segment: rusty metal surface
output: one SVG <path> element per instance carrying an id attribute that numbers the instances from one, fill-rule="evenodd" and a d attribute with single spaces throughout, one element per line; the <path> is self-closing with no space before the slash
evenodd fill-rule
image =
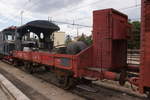
<path id="1" fill-rule="evenodd" d="M 56 54 L 45 53 L 41 52 L 35 52 L 29 51 L 31 52 L 23 51 L 14 51 L 13 53 L 13 57 L 16 58 L 18 58 L 25 61 L 29 61 L 35 63 L 46 65 L 50 67 L 53 66 L 63 69 L 70 70 L 72 70 L 73 66 L 74 68 L 73 63 L 73 55 Z M 66 62 L 64 62 L 64 59 L 68 59 L 67 65 L 66 66 Z"/>
<path id="2" fill-rule="evenodd" d="M 141 64 L 140 69 L 140 91 L 143 92 L 144 92 L 144 87 L 150 88 L 150 77 L 149 79 L 150 73 L 150 59 L 149 61 L 150 57 L 150 0 L 142 0 L 142 8 L 141 12 L 142 10 L 141 23 L 142 23 L 141 30 L 142 30 L 141 33 L 141 61 L 140 59 Z"/>
<path id="3" fill-rule="evenodd" d="M 127 42 L 127 34 L 128 20 L 127 16 L 115 10 L 111 9 L 108 9 L 104 10 L 94 11 L 93 20 L 93 51 L 94 55 L 93 63 L 95 67 L 113 69 L 119 69 L 124 67 L 125 65 L 126 67 L 127 50 L 127 46 L 126 48 Z"/>
<path id="4" fill-rule="evenodd" d="M 122 70 L 123 67 L 126 67 L 127 54 L 127 50 L 126 46 L 127 42 L 127 34 L 128 20 L 127 16 L 113 9 L 108 9 L 104 10 L 94 11 L 94 16 L 93 14 L 94 19 L 93 36 L 94 42 L 92 46 L 83 50 L 79 53 L 75 55 L 59 54 L 57 54 L 45 53 L 44 56 L 42 52 L 32 52 L 28 53 L 23 51 L 20 51 L 14 52 L 14 57 L 38 63 L 38 64 L 42 64 L 50 66 L 54 66 L 63 69 L 69 70 L 73 72 L 74 72 L 74 77 L 81 77 L 88 76 L 95 77 L 99 79 L 105 78 L 108 79 L 114 79 L 114 80 L 119 77 L 114 73 L 108 71 L 108 73 L 104 71 L 96 71 L 88 70 L 88 68 L 106 68 L 116 70 L 114 71 Z"/>

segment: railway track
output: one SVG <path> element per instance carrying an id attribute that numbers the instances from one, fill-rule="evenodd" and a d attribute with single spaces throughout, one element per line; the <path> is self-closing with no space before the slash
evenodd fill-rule
<path id="1" fill-rule="evenodd" d="M 103 86 L 100 86 L 95 84 L 91 84 L 90 87 L 93 87 L 91 88 L 97 91 L 95 92 L 90 92 L 84 89 L 76 87 L 68 91 L 74 94 L 78 95 L 86 99 L 87 100 L 134 100 L 132 99 L 137 100 L 143 100 L 146 98 L 136 96 L 132 94 L 128 93 L 122 92 L 118 90 L 109 89 Z M 45 71 L 43 70 L 45 69 L 40 69 L 37 73 L 31 74 L 35 77 L 42 80 L 43 81 L 54 85 L 58 87 L 59 87 L 59 83 L 58 85 L 57 82 L 56 78 L 53 77 L 56 77 L 55 74 Z M 5 75 L 6 75 L 8 79 L 12 78 L 10 76 L 12 75 L 8 75 L 11 73 L 5 71 L 4 68 L 5 66 L 6 68 L 6 66 L 11 68 L 12 66 L 13 65 L 9 65 L 5 63 L 1 62 L 4 65 L 3 68 L 0 66 L 0 72 Z M 44 98 L 41 100 L 46 100 L 48 99 L 43 97 L 45 96 L 39 96 Z M 20 70 L 25 71 L 24 69 L 20 67 L 19 69 L 22 69 Z M 36 98 L 30 97 L 34 100 Z M 17 67 L 16 67 L 17 69 L 19 68 Z M 17 80 L 12 80 L 15 81 Z M 16 83 L 15 85 L 17 85 Z M 39 94 L 38 92 L 37 94 Z"/>
<path id="2" fill-rule="evenodd" d="M 123 92 L 119 90 L 116 89 L 115 91 L 114 89 L 103 86 L 98 85 L 94 83 L 89 86 L 90 87 L 89 89 L 87 85 L 88 90 L 87 88 L 86 90 L 84 86 L 83 89 L 81 85 L 80 89 L 78 86 L 73 89 L 69 90 L 71 92 L 87 99 L 88 100 L 99 100 L 100 97 L 101 99 L 102 100 L 134 100 L 132 99 L 137 100 L 144 100 L 145 98 L 141 96 L 136 96 L 138 95 L 126 92 Z M 37 74 L 33 74 L 34 76 L 39 78 L 42 79 L 42 80 L 55 85 L 59 87 L 60 87 L 59 84 L 56 83 L 57 80 L 51 78 L 50 80 L 50 76 L 50 75 L 54 77 L 55 76 L 50 73 L 51 72 L 46 72 L 46 73 L 41 74 L 35 73 Z M 95 90 L 97 92 L 91 92 Z M 46 77 L 48 77 L 49 75 L 49 78 Z"/>

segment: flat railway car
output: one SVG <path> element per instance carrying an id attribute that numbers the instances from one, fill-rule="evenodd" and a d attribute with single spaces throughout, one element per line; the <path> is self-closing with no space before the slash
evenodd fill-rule
<path id="1" fill-rule="evenodd" d="M 13 52 L 14 62 L 17 66 L 18 63 L 22 63 L 26 66 L 24 67 L 31 72 L 34 72 L 38 67 L 43 66 L 48 68 L 52 68 L 56 73 L 58 75 L 58 79 L 61 84 L 60 84 L 63 88 L 67 89 L 73 86 L 75 82 L 76 83 L 79 83 L 76 81 L 82 81 L 82 80 L 90 82 L 92 80 L 88 80 L 86 79 L 93 78 L 93 80 L 101 79 L 100 80 L 106 79 L 119 81 L 120 85 L 124 85 L 125 82 L 127 77 L 126 68 L 127 70 L 127 46 L 128 28 L 129 30 L 128 23 L 128 18 L 126 15 L 119 12 L 113 9 L 104 9 L 106 10 L 102 10 L 94 11 L 93 16 L 93 43 L 91 46 L 83 48 L 84 43 L 76 43 L 76 45 L 70 44 L 63 50 L 67 52 L 61 53 L 60 53 L 52 49 L 53 48 L 52 39 L 52 33 L 59 30 L 58 26 L 55 25 L 50 22 L 42 21 L 33 21 L 26 24 L 17 28 L 16 31 L 18 35 L 17 39 L 18 43 L 17 45 L 16 43 L 17 50 Z M 36 34 L 38 37 L 37 43 L 32 43 L 32 45 L 29 43 L 27 47 L 31 50 L 24 50 L 25 46 L 23 46 L 24 42 L 23 38 L 26 34 L 31 33 L 31 32 Z M 41 39 L 40 34 L 43 33 L 43 39 Z M 41 43 L 44 48 L 41 48 Z M 73 52 L 77 50 L 77 52 Z"/>
<path id="2" fill-rule="evenodd" d="M 129 66 L 127 64 L 127 43 L 130 27 L 128 20 L 128 16 L 118 11 L 113 9 L 109 9 L 99 10 L 93 12 L 93 29 L 92 33 L 93 37 L 93 44 L 90 46 L 86 46 L 86 44 L 81 41 L 67 45 L 64 47 L 55 49 L 53 45 L 53 32 L 58 31 L 59 27 L 53 23 L 48 21 L 40 20 L 32 21 L 26 24 L 15 29 L 15 48 L 12 52 L 13 64 L 17 66 L 24 65 L 25 69 L 31 73 L 36 72 L 36 69 L 40 67 L 45 67 L 47 70 L 55 72 L 58 77 L 58 82 L 64 89 L 68 89 L 72 87 L 76 84 L 89 84 L 93 80 L 101 80 L 105 79 L 117 81 L 122 85 L 127 81 L 134 85 L 138 87 L 138 91 L 141 93 L 146 93 L 149 97 L 150 91 L 150 65 L 149 60 L 150 56 L 149 52 L 150 47 L 149 44 L 150 34 L 149 36 L 150 30 L 150 0 L 142 0 L 142 13 L 141 20 L 142 18 L 141 45 L 141 62 L 140 66 L 133 67 L 140 69 L 139 76 L 128 77 Z M 130 66 L 131 69 L 134 68 Z"/>

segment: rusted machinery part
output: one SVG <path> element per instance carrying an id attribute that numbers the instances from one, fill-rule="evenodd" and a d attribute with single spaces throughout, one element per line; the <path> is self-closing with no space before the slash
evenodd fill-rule
<path id="1" fill-rule="evenodd" d="M 24 66 L 25 70 L 31 74 L 37 72 L 37 69 L 40 67 L 38 65 L 34 65 L 32 62 L 24 62 Z"/>
<path id="2" fill-rule="evenodd" d="M 100 78 L 103 79 L 114 80 L 119 81 L 119 84 L 123 86 L 127 80 L 127 74 L 125 70 L 123 70 L 119 73 L 108 71 L 102 71 L 101 74 L 102 77 Z"/>
<path id="3" fill-rule="evenodd" d="M 150 100 L 150 90 L 148 91 L 147 91 L 144 93 L 148 96 L 143 100 Z"/>
<path id="4" fill-rule="evenodd" d="M 129 78 L 128 81 L 132 84 L 136 86 L 139 86 L 140 81 L 139 83 L 140 80 L 139 77 L 131 77 L 133 78 Z"/>
<path id="5" fill-rule="evenodd" d="M 52 66 L 44 66 L 46 72 L 47 71 L 52 71 Z"/>
<path id="6" fill-rule="evenodd" d="M 84 78 L 82 78 L 78 80 L 78 84 L 90 85 L 92 82 L 92 80 Z"/>
<path id="7" fill-rule="evenodd" d="M 140 69 L 139 65 L 131 65 L 133 66 L 129 65 L 131 66 L 127 66 L 128 71 L 137 72 L 139 72 L 139 67 Z"/>
<path id="8" fill-rule="evenodd" d="M 24 66 L 25 70 L 31 74 L 34 72 L 32 70 L 31 67 L 32 66 L 30 62 L 24 62 Z"/>
<path id="9" fill-rule="evenodd" d="M 73 77 L 66 75 L 60 75 L 58 76 L 57 77 L 58 82 L 60 86 L 61 88 L 62 86 L 62 88 L 67 90 L 73 87 L 74 85 L 74 81 Z"/>
<path id="10" fill-rule="evenodd" d="M 84 79 L 91 81 L 98 81 L 99 79 L 98 78 L 88 77 L 84 77 Z"/>
<path id="11" fill-rule="evenodd" d="M 61 86 L 59 87 L 63 87 L 62 88 L 67 90 L 73 87 L 74 86 L 74 82 L 72 77 L 68 76 L 60 76 L 58 77 L 57 77 L 59 85 Z"/>
<path id="12" fill-rule="evenodd" d="M 68 48 L 64 47 L 60 47 L 58 48 L 54 48 L 53 51 L 54 53 L 61 54 L 66 54 L 66 49 Z"/>
<path id="13" fill-rule="evenodd" d="M 150 100 L 150 93 L 148 94 L 147 95 L 147 100 Z"/>
<path id="14" fill-rule="evenodd" d="M 19 60 L 14 58 L 12 64 L 13 62 L 13 66 L 17 67 L 21 65 L 22 62 Z"/>
<path id="15" fill-rule="evenodd" d="M 81 41 L 76 41 L 78 42 L 73 42 L 69 44 L 68 45 L 66 51 L 67 54 L 76 54 L 88 47 L 85 43 Z"/>
<path id="16" fill-rule="evenodd" d="M 100 75 L 101 79 L 115 80 L 118 81 L 120 80 L 120 74 L 114 72 L 108 71 L 102 71 L 101 73 L 101 77 Z"/>
<path id="17" fill-rule="evenodd" d="M 0 54 L 0 60 L 2 60 L 4 56 Z"/>
<path id="18" fill-rule="evenodd" d="M 56 75 L 57 80 L 60 87 L 67 90 L 71 88 L 75 85 L 75 82 L 72 74 L 69 72 L 62 70 L 59 69 L 54 71 Z"/>
<path id="19" fill-rule="evenodd" d="M 125 83 L 127 80 L 127 71 L 126 70 L 122 70 L 120 74 L 119 84 L 122 86 L 126 84 Z"/>

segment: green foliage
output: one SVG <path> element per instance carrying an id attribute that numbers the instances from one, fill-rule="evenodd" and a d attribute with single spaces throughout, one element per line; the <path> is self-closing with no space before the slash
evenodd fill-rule
<path id="1" fill-rule="evenodd" d="M 86 44 L 88 45 L 92 45 L 93 39 L 92 41 L 92 36 L 88 36 L 87 38 L 86 36 Z"/>
<path id="2" fill-rule="evenodd" d="M 91 45 L 92 43 L 92 36 L 85 36 L 83 33 L 82 35 L 78 40 L 78 41 L 82 41 L 88 45 Z"/>
<path id="3" fill-rule="evenodd" d="M 84 41 L 85 43 L 86 39 L 86 38 L 84 34 L 83 33 L 79 39 L 78 37 L 78 41 Z"/>
<path id="4" fill-rule="evenodd" d="M 67 45 L 72 42 L 72 39 L 70 35 L 67 35 L 66 38 L 65 44 Z"/>
<path id="5" fill-rule="evenodd" d="M 131 49 L 139 49 L 140 47 L 140 29 L 141 31 L 140 26 L 141 23 L 139 21 L 135 21 L 131 23 L 132 25 L 132 31 L 131 38 L 128 42 L 128 48 Z"/>

